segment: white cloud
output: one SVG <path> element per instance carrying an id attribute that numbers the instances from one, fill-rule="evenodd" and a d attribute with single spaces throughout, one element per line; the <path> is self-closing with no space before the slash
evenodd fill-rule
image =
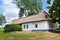
<path id="1" fill-rule="evenodd" d="M 3 2 L 3 6 L 4 10 L 3 15 L 6 16 L 6 20 L 9 22 L 6 23 L 12 23 L 10 22 L 14 19 L 17 19 L 18 17 L 19 10 L 16 4 L 12 3 L 12 0 L 2 0 Z"/>

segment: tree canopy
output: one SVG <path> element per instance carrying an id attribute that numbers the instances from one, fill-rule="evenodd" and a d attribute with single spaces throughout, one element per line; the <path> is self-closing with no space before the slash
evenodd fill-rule
<path id="1" fill-rule="evenodd" d="M 58 22 L 60 25 L 60 0 L 54 0 L 52 5 L 49 9 L 49 11 L 51 18 L 55 21 L 53 22 Z M 48 2 L 49 5 L 51 0 L 46 1 Z"/>
<path id="2" fill-rule="evenodd" d="M 40 0 L 14 0 L 14 3 L 16 3 L 18 7 L 19 9 L 20 7 L 19 17 L 22 17 L 25 13 L 25 16 L 28 16 L 36 14 L 41 10 L 42 10 L 42 1 Z"/>
<path id="3" fill-rule="evenodd" d="M 0 15 L 0 25 L 1 25 L 6 22 L 5 18 L 6 17 L 1 14 Z"/>

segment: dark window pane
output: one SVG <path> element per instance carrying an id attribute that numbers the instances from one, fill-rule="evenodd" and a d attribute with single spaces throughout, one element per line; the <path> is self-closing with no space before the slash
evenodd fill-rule
<path id="1" fill-rule="evenodd" d="M 28 26 L 27 24 L 27 28 L 28 30 Z"/>
<path id="2" fill-rule="evenodd" d="M 24 24 L 24 28 L 25 30 L 25 26 Z"/>
<path id="3" fill-rule="evenodd" d="M 48 15 L 45 15 L 45 18 L 48 18 Z"/>
<path id="4" fill-rule="evenodd" d="M 37 26 L 39 25 L 35 24 L 35 28 L 39 27 Z"/>

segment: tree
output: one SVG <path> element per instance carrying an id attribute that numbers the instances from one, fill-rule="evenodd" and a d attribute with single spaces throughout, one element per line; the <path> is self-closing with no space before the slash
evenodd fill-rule
<path id="1" fill-rule="evenodd" d="M 21 17 L 25 14 L 27 16 L 28 16 L 36 14 L 41 10 L 42 10 L 42 4 L 41 0 L 14 0 L 14 1 L 17 5 L 19 9 L 20 7 L 19 17 Z"/>
<path id="2" fill-rule="evenodd" d="M 6 22 L 5 18 L 6 17 L 0 14 L 0 25 L 1 25 Z"/>
<path id="3" fill-rule="evenodd" d="M 52 5 L 49 9 L 49 12 L 51 17 L 54 21 L 56 23 L 57 21 L 60 25 L 60 0 L 54 0 Z M 50 1 L 52 0 L 48 0 L 48 4 L 50 4 Z"/>

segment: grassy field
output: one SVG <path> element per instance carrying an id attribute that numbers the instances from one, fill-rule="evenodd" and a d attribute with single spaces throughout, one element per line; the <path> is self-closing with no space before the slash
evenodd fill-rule
<path id="1" fill-rule="evenodd" d="M 0 30 L 0 40 L 60 40 L 60 34 L 56 33 L 44 32 L 14 32 L 8 33 L 4 33 L 3 30 Z"/>

